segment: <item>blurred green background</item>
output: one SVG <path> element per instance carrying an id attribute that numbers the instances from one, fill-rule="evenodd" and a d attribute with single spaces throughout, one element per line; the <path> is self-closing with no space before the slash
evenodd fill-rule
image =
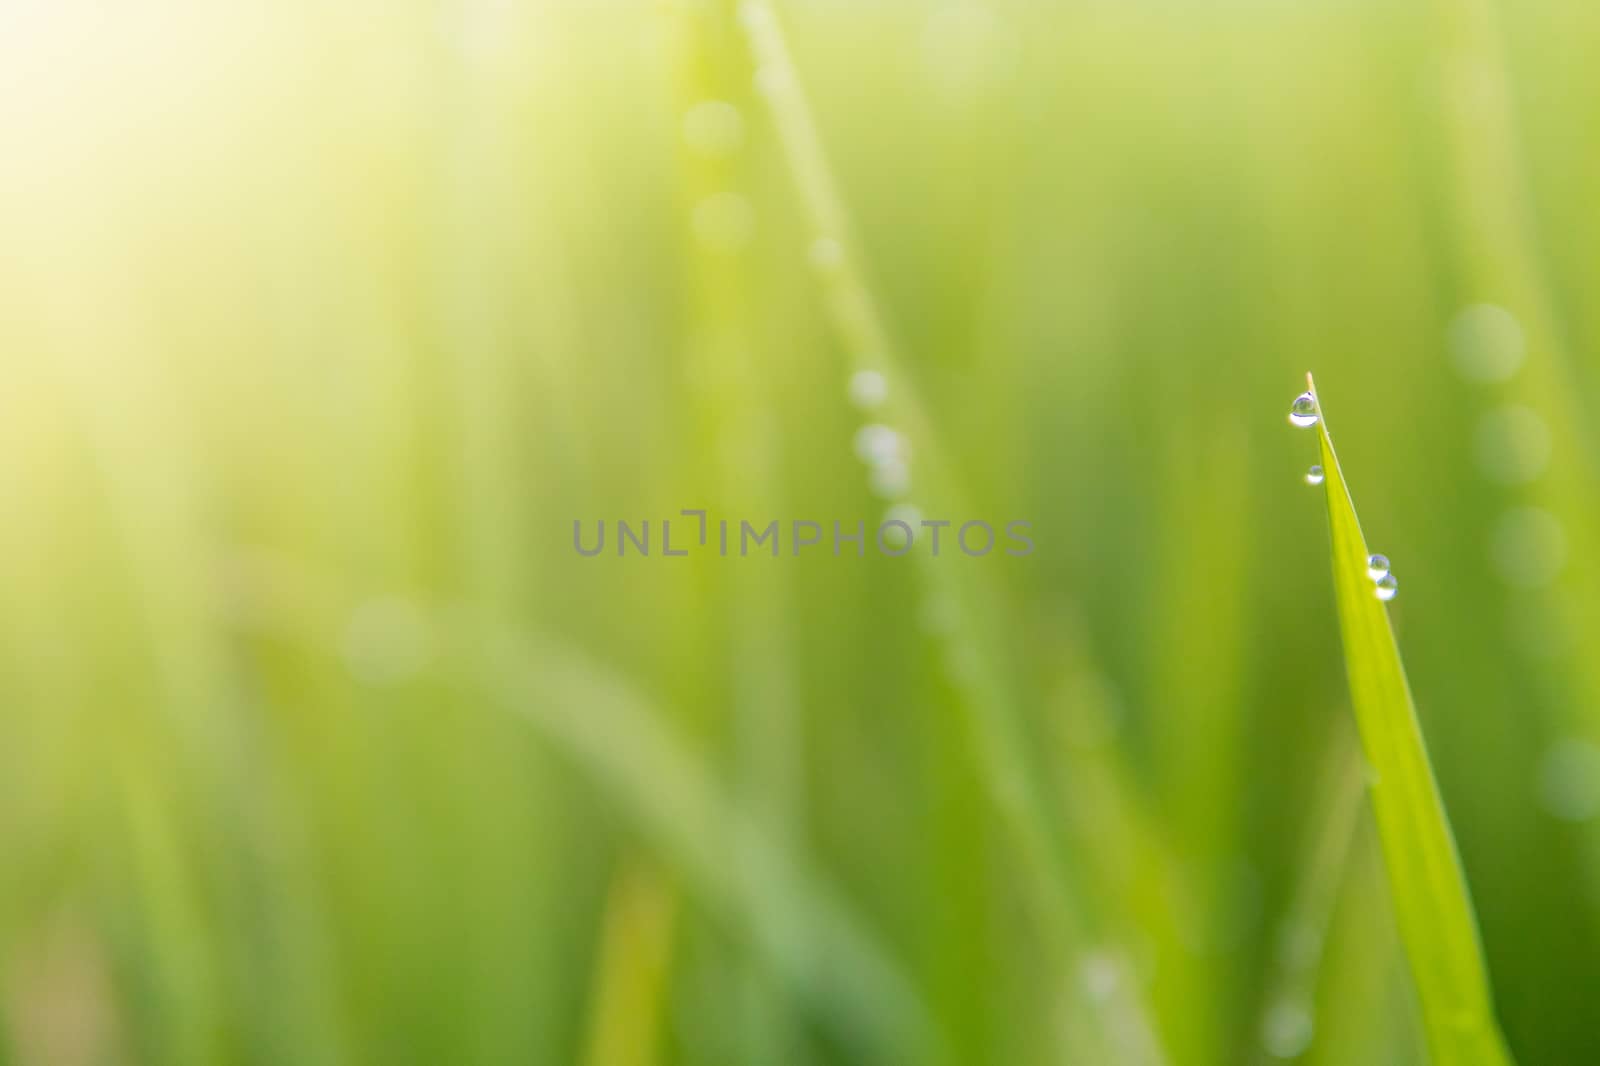
<path id="1" fill-rule="evenodd" d="M 1522 1065 L 1600 1062 L 1600 684 L 1595 443 L 1600 291 L 1600 12 L 1584 2 L 840 0 L 728 3 L 4 0 L 0 36 L 0 1062 L 34 1064 L 1420 1063 L 1426 1060 L 1364 796 L 1333 611 L 1322 496 L 1301 483 L 1315 445 L 1283 417 L 1313 369 L 1370 542 L 1393 559 L 1403 588 L 1391 611 L 1477 908 L 1503 1026 Z M 891 505 L 940 519 L 1032 522 L 1033 554 L 799 554 L 662 558 L 659 521 L 697 507 L 718 518 L 877 525 Z M 577 555 L 573 522 L 652 522 L 651 556 Z M 853 454 L 864 423 L 893 427 L 909 464 L 883 476 Z"/>

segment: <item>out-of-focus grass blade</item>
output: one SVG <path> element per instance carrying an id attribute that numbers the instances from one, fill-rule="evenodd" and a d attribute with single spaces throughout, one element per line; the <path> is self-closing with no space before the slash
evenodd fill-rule
<path id="1" fill-rule="evenodd" d="M 983 783 L 1000 818 L 1012 834 L 1018 856 L 1029 873 L 1048 952 L 1084 953 L 1083 965 L 1119 972 L 1126 964 L 1113 953 L 1090 953 L 1093 942 L 1104 937 L 1104 917 L 1092 908 L 1081 867 L 1052 810 L 1055 803 L 1044 769 L 1028 738 L 1028 727 L 995 635 L 1004 631 L 1002 593 L 974 570 L 962 576 L 925 558 L 919 560 L 924 593 L 931 604 L 948 605 L 947 649 L 959 649 L 963 666 L 951 672 L 977 748 Z M 964 511 L 957 480 L 944 456 L 933 422 L 899 356 L 882 310 L 859 265 L 846 211 L 774 6 L 765 0 L 743 0 L 738 9 L 756 63 L 769 77 L 764 95 L 812 230 L 843 248 L 840 260 L 825 272 L 824 284 L 830 315 L 855 370 L 881 373 L 893 384 L 886 412 L 918 454 L 918 503 L 938 502 L 938 510 Z M 1107 981 L 1113 1002 L 1088 1013 L 1124 1063 L 1161 1066 L 1168 1060 L 1139 983 L 1131 980 Z"/>
<path id="2" fill-rule="evenodd" d="M 653 1066 L 661 1060 L 659 1047 L 669 985 L 673 935 L 677 912 L 677 897 L 663 874 L 636 859 L 618 870 L 607 906 L 591 999 L 589 1044 L 585 1058 L 586 1066 Z"/>
<path id="3" fill-rule="evenodd" d="M 522 636 L 505 627 L 489 626 L 475 632 L 464 662 L 477 671 L 488 695 L 524 716 L 607 792 L 711 915 L 748 941 L 752 949 L 813 1013 L 816 1021 L 863 1061 L 915 1064 L 946 1062 L 946 1041 L 913 985 L 857 914 L 813 872 L 775 844 L 760 824 L 734 804 L 693 751 L 663 723 L 663 714 L 619 677 L 564 645 Z"/>
<path id="4" fill-rule="evenodd" d="M 1411 694 L 1387 612 L 1367 572 L 1368 550 L 1330 438 L 1326 417 L 1309 374 L 1307 379 L 1316 407 L 1330 528 L 1334 584 L 1352 701 L 1364 752 L 1376 776 L 1369 791 L 1377 823 L 1397 922 L 1417 990 L 1435 1066 L 1507 1066 L 1512 1062 L 1494 1017 L 1490 989 L 1474 914 L 1455 846 L 1424 745 Z"/>

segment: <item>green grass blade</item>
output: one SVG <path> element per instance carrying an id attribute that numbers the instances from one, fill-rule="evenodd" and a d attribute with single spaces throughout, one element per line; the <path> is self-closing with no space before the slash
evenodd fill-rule
<path id="1" fill-rule="evenodd" d="M 1330 527 L 1334 583 L 1353 708 L 1365 754 L 1375 774 L 1369 792 L 1378 827 L 1397 924 L 1415 982 L 1435 1066 L 1503 1066 L 1512 1062 L 1494 1017 L 1489 982 L 1468 889 L 1425 748 L 1406 676 L 1385 605 L 1377 599 L 1365 565 L 1369 554 L 1350 495 L 1333 448 L 1325 414 L 1318 399 L 1318 428 Z"/>
<path id="2" fill-rule="evenodd" d="M 789 853 L 759 819 L 737 805 L 700 756 L 667 723 L 668 716 L 622 678 L 564 645 L 520 634 L 507 627 L 461 621 L 456 628 L 471 635 L 462 651 L 463 662 L 494 701 L 522 716 L 608 795 L 710 915 L 740 937 L 823 1029 L 863 1061 L 915 1064 L 946 1062 L 946 1041 L 937 1019 L 929 1016 L 920 994 L 872 929 L 821 874 Z"/>

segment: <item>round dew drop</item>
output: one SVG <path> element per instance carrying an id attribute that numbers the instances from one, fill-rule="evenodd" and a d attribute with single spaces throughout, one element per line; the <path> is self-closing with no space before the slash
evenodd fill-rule
<path id="1" fill-rule="evenodd" d="M 1307 428 L 1314 425 L 1318 422 L 1318 417 L 1316 402 L 1311 393 L 1307 392 L 1296 397 L 1292 403 L 1288 418 L 1289 422 L 1293 425 L 1300 428 Z"/>
<path id="2" fill-rule="evenodd" d="M 831 274 L 843 264 L 844 254 L 841 244 L 833 237 L 819 236 L 812 242 L 808 255 L 811 266 L 821 274 Z"/>
<path id="3" fill-rule="evenodd" d="M 908 465 L 898 457 L 889 457 L 883 461 L 873 464 L 869 473 L 869 486 L 872 492 L 880 498 L 888 500 L 898 499 L 910 490 L 910 473 Z"/>
<path id="4" fill-rule="evenodd" d="M 1305 475 L 1304 479 L 1307 484 L 1315 486 L 1323 483 L 1325 479 L 1324 471 L 1322 465 L 1312 465 Z"/>
<path id="5" fill-rule="evenodd" d="M 878 423 L 871 423 L 860 428 L 854 438 L 854 449 L 859 459 L 870 465 L 880 465 L 889 461 L 903 457 L 903 449 L 900 437 L 893 429 Z"/>
<path id="6" fill-rule="evenodd" d="M 1396 597 L 1398 589 L 1398 581 L 1392 573 L 1387 573 L 1375 582 L 1375 595 L 1381 601 L 1388 602 Z"/>
<path id="7" fill-rule="evenodd" d="M 1268 1011 L 1262 1023 L 1261 1036 L 1262 1044 L 1271 1056 L 1280 1059 L 1293 1059 L 1301 1055 L 1310 1045 L 1314 1037 L 1314 1018 L 1303 1004 L 1287 1000 L 1276 1004 Z"/>
<path id="8" fill-rule="evenodd" d="M 860 410 L 872 410 L 882 405 L 888 394 L 888 383 L 883 373 L 873 369 L 862 369 L 851 376 L 849 383 L 849 395 L 852 403 Z"/>
<path id="9" fill-rule="evenodd" d="M 1367 564 L 1367 571 L 1369 578 L 1376 582 L 1388 575 L 1391 568 L 1390 562 L 1386 556 L 1379 554 L 1373 554 L 1368 557 Z"/>

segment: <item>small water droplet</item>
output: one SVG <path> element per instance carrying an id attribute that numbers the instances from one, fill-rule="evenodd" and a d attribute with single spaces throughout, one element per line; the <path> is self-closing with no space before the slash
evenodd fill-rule
<path id="1" fill-rule="evenodd" d="M 913 504 L 901 503 L 889 507 L 884 514 L 884 522 L 896 521 L 904 523 L 914 531 L 920 527 L 923 517 L 921 510 Z"/>
<path id="2" fill-rule="evenodd" d="M 857 432 L 854 439 L 854 449 L 858 457 L 864 462 L 874 465 L 878 465 L 899 457 L 902 451 L 900 437 L 894 430 L 882 424 L 873 423 L 861 427 Z"/>
<path id="3" fill-rule="evenodd" d="M 1294 971 L 1308 970 L 1314 966 L 1322 954 L 1323 936 L 1316 926 L 1306 922 L 1299 922 L 1285 929 L 1278 944 L 1278 954 L 1280 962 L 1285 968 Z"/>
<path id="4" fill-rule="evenodd" d="M 891 456 L 883 461 L 873 464 L 869 476 L 869 486 L 874 495 L 886 500 L 893 500 L 904 496 L 910 489 L 910 472 L 907 462 L 896 456 Z"/>
<path id="5" fill-rule="evenodd" d="M 1381 554 L 1371 554 L 1367 560 L 1367 573 L 1370 579 L 1377 582 L 1390 573 L 1391 566 L 1389 559 Z"/>
<path id="6" fill-rule="evenodd" d="M 1322 484 L 1325 479 L 1324 471 L 1322 465 L 1312 465 L 1309 469 L 1305 476 L 1306 483 L 1313 486 Z"/>
<path id="7" fill-rule="evenodd" d="M 1089 996 L 1096 1003 L 1106 1003 L 1114 996 L 1120 983 L 1120 969 L 1115 959 L 1106 954 L 1092 954 L 1080 961 L 1080 977 Z"/>
<path id="8" fill-rule="evenodd" d="M 1314 1021 L 1309 1011 L 1302 1003 L 1285 999 L 1273 1005 L 1263 1019 L 1261 1035 L 1262 1044 L 1271 1056 L 1281 1059 L 1291 1059 L 1299 1057 L 1310 1045 L 1314 1036 Z"/>
<path id="9" fill-rule="evenodd" d="M 850 378 L 848 390 L 851 402 L 859 409 L 870 410 L 879 407 L 887 397 L 888 385 L 886 377 L 877 370 L 866 369 L 858 371 Z"/>
<path id="10" fill-rule="evenodd" d="M 1375 595 L 1381 601 L 1388 602 L 1396 597 L 1398 589 L 1398 581 L 1392 573 L 1386 573 L 1375 582 Z"/>
<path id="11" fill-rule="evenodd" d="M 819 274 L 828 275 L 835 274 L 844 262 L 844 250 L 839 241 L 830 236 L 818 236 L 812 243 L 809 249 L 809 259 L 812 266 Z"/>
<path id="12" fill-rule="evenodd" d="M 1308 391 L 1296 397 L 1292 403 L 1288 418 L 1289 422 L 1293 425 L 1300 428 L 1306 428 L 1316 424 L 1318 420 L 1317 408 L 1315 398 Z"/>

